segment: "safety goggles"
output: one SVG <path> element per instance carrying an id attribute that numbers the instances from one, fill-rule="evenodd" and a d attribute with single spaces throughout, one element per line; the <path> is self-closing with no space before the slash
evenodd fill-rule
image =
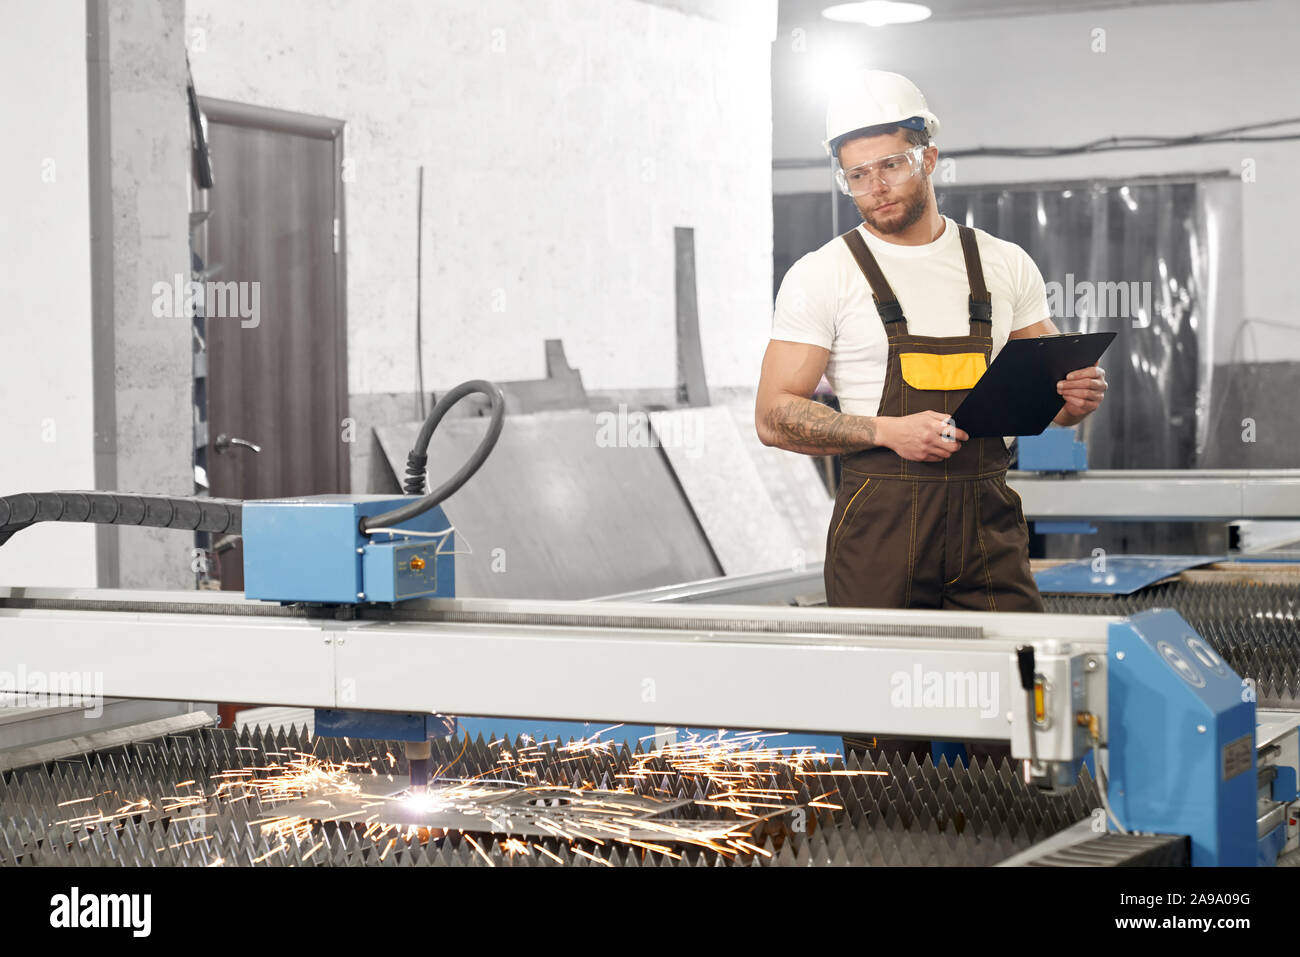
<path id="1" fill-rule="evenodd" d="M 917 146 L 908 150 L 844 170 L 837 169 L 835 175 L 839 187 L 845 195 L 860 196 L 869 194 L 872 190 L 874 181 L 878 179 L 887 186 L 897 186 L 915 176 L 923 167 L 924 146 Z"/>

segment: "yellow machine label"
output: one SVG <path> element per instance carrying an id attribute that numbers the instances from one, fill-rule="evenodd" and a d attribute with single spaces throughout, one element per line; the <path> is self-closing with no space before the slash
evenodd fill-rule
<path id="1" fill-rule="evenodd" d="M 901 353 L 900 360 L 902 377 L 910 387 L 920 390 L 963 390 L 972 388 L 986 370 L 986 361 L 983 353 L 938 354 L 916 353 Z"/>

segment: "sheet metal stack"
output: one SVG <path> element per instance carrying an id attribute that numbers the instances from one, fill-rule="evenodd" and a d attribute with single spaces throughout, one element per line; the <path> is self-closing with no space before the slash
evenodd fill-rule
<path id="1" fill-rule="evenodd" d="M 1160 607 L 1174 609 L 1217 650 L 1238 674 L 1253 679 L 1259 707 L 1300 709 L 1300 574 L 1293 582 L 1251 582 L 1220 574 L 1202 573 L 1198 580 L 1181 580 L 1153 586 L 1128 596 L 1043 595 L 1048 612 L 1078 614 L 1129 615 L 1145 609 Z"/>
<path id="2" fill-rule="evenodd" d="M 407 771 L 397 742 L 311 739 L 297 729 L 234 731 L 202 728 L 7 773 L 0 782 L 0 865 L 67 865 L 466 866 L 659 866 L 987 865 L 998 862 L 1092 814 L 1099 801 L 1089 778 L 1061 797 L 1026 790 L 1009 763 L 939 766 L 886 756 L 820 765 L 812 770 L 884 771 L 888 774 L 795 776 L 788 767 L 775 771 L 765 786 L 792 791 L 787 803 L 803 807 L 751 826 L 755 853 L 722 852 L 679 842 L 662 851 L 626 844 L 530 836 L 511 845 L 508 834 L 438 832 L 410 841 L 375 841 L 358 822 L 316 823 L 302 840 L 284 839 L 262 826 L 276 812 L 257 797 L 234 801 L 195 800 L 237 769 L 270 767 L 304 751 L 324 760 L 366 762 L 399 780 Z M 534 780 L 498 767 L 499 744 L 464 738 L 435 743 L 434 764 L 454 764 L 454 774 L 569 784 L 585 781 L 608 789 L 630 780 L 633 792 L 698 800 L 712 794 L 706 779 L 674 771 L 657 756 L 647 765 L 654 774 L 622 779 L 641 752 L 567 754 L 548 744 L 535 748 Z M 694 802 L 673 812 L 687 819 L 719 818 L 730 811 Z M 827 791 L 818 803 L 836 807 L 806 806 Z"/>

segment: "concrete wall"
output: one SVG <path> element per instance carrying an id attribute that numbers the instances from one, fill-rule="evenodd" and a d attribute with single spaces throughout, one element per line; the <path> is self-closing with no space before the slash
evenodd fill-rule
<path id="1" fill-rule="evenodd" d="M 426 166 L 424 304 L 426 389 L 441 389 L 467 378 L 526 379 L 544 375 L 543 340 L 558 337 L 589 388 L 673 386 L 675 380 L 673 227 L 695 226 L 702 339 L 709 382 L 735 385 L 755 376 L 770 316 L 771 250 L 770 47 L 774 2 L 707 0 L 486 0 L 474 3 L 188 0 L 186 25 L 197 89 L 203 95 L 346 119 L 349 389 L 353 395 L 403 394 L 415 388 L 414 338 L 417 166 Z"/>
<path id="2" fill-rule="evenodd" d="M 94 470 L 89 211 L 85 6 L 77 2 L 49 3 L 44 0 L 2 0 L 0 14 L 0 67 L 5 143 L 0 158 L 0 299 L 5 305 L 0 334 L 0 494 L 51 489 L 94 487 Z M 0 549 L 0 584 L 90 586 L 96 585 L 94 529 L 87 527 L 46 525 L 24 531 Z"/>
<path id="3" fill-rule="evenodd" d="M 1300 72 L 1295 65 L 1295 39 L 1300 33 L 1300 5 L 1290 0 L 1253 0 L 1096 11 L 1029 17 L 935 22 L 873 30 L 866 28 L 831 30 L 818 23 L 783 23 L 774 50 L 774 154 L 778 159 L 823 158 L 825 93 L 837 74 L 859 67 L 889 69 L 908 75 L 920 86 L 943 125 L 937 141 L 941 152 L 982 146 L 1072 145 L 1114 135 L 1184 135 L 1294 116 L 1300 103 Z M 1293 281 L 1291 245 L 1284 238 L 1300 215 L 1294 172 L 1300 165 L 1300 141 L 1242 143 L 1029 160 L 972 158 L 958 161 L 950 173 L 963 183 L 1014 182 L 1228 170 L 1239 172 L 1249 160 L 1255 181 L 1242 183 L 1245 316 L 1295 325 L 1295 330 L 1260 325 L 1255 332 L 1260 361 L 1300 360 L 1300 286 Z M 777 173 L 773 185 L 779 194 L 829 189 L 829 174 L 824 167 Z"/>
<path id="4" fill-rule="evenodd" d="M 193 495 L 192 337 L 189 318 L 155 317 L 152 307 L 154 283 L 171 283 L 178 272 L 188 279 L 190 263 L 188 226 L 190 166 L 182 3 L 173 0 L 109 0 L 109 27 L 115 355 L 116 489 Z M 193 536 L 170 530 L 118 529 L 118 584 L 122 587 L 193 588 L 194 580 L 190 565 Z"/>

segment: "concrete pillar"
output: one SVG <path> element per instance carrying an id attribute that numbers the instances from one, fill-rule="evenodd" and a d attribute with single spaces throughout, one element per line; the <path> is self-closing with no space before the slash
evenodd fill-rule
<path id="1" fill-rule="evenodd" d="M 99 487 L 185 495 L 193 493 L 191 324 L 187 316 L 156 315 L 154 285 L 190 280 L 189 213 L 190 172 L 183 3 L 178 0 L 87 0 L 91 137 L 92 279 L 96 293 L 96 476 Z M 180 532 L 149 529 L 103 529 L 100 536 L 99 586 L 104 587 L 188 588 L 193 586 L 190 559 L 191 538 Z"/>

